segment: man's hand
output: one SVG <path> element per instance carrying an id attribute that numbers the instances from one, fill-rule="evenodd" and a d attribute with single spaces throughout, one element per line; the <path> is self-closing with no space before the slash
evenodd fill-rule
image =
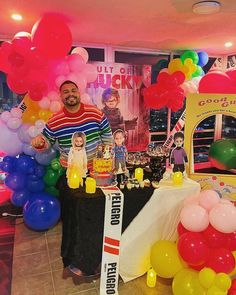
<path id="1" fill-rule="evenodd" d="M 43 150 L 47 148 L 48 148 L 48 143 L 46 139 L 45 139 L 43 135 L 39 134 L 41 135 L 38 135 L 34 138 L 32 139 L 31 143 L 32 147 L 33 147 L 38 150 Z"/>

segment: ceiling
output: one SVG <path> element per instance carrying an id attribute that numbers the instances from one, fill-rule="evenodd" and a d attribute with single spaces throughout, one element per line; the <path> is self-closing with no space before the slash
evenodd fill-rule
<path id="1" fill-rule="evenodd" d="M 220 55 L 228 55 L 236 53 L 236 0 L 218 0 L 222 3 L 221 11 L 215 14 L 209 15 L 197 15 L 192 12 L 192 5 L 200 0 L 89 0 L 48 0 L 44 1 L 40 0 L 1 0 L 0 39 L 3 40 L 11 39 L 17 32 L 24 31 L 30 32 L 34 23 L 38 20 L 46 13 L 52 12 L 62 14 L 72 33 L 73 39 L 73 45 L 85 44 L 89 43 L 99 45 L 106 44 L 118 47 L 127 47 L 142 48 L 163 51 L 173 51 L 189 49 L 192 50 L 202 50 L 213 56 Z M 23 19 L 21 22 L 15 22 L 9 17 L 14 12 L 22 13 Z M 224 42 L 231 41 L 234 45 L 227 50 L 224 46 Z"/>

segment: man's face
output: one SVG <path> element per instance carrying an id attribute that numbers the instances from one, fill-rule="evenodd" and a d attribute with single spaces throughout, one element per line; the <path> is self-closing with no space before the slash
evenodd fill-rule
<path id="1" fill-rule="evenodd" d="M 183 142 L 183 138 L 179 137 L 177 138 L 176 138 L 174 142 L 177 148 L 178 147 L 182 147 L 184 140 Z"/>
<path id="2" fill-rule="evenodd" d="M 67 83 L 69 84 L 64 84 L 61 89 L 60 94 L 63 104 L 68 107 L 76 106 L 80 104 L 80 94 L 78 88 L 72 83 Z"/>
<path id="3" fill-rule="evenodd" d="M 110 98 L 106 101 L 104 102 L 107 107 L 113 109 L 114 107 L 115 109 L 118 103 L 117 98 L 114 96 L 110 96 Z"/>

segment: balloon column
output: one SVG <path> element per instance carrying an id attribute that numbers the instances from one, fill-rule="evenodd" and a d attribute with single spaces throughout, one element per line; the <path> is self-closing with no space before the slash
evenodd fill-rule
<path id="1" fill-rule="evenodd" d="M 17 206 L 24 206 L 24 221 L 31 228 L 37 230 L 44 230 L 54 225 L 60 214 L 59 202 L 53 197 L 59 194 L 55 185 L 60 176 L 64 171 L 59 163 L 56 150 L 51 148 L 44 152 L 36 152 L 30 145 L 31 139 L 41 132 L 49 118 L 62 107 L 59 97 L 58 88 L 66 79 L 77 83 L 81 94 L 81 100 L 90 103 L 90 98 L 85 92 L 86 84 L 95 80 L 97 76 L 96 68 L 88 63 L 88 54 L 86 50 L 80 47 L 74 48 L 69 55 L 72 43 L 72 38 L 70 30 L 65 22 L 57 14 L 46 14 L 43 18 L 36 22 L 32 29 L 31 33 L 25 32 L 17 33 L 10 42 L 3 42 L 0 48 L 0 70 L 6 74 L 8 87 L 17 94 L 25 94 L 23 101 L 18 108 L 14 108 L 9 112 L 3 112 L 0 116 L 1 135 L 0 140 L 0 150 L 7 155 L 0 164 L 0 169 L 8 174 L 4 182 L 11 191 L 11 202 Z M 43 222 L 36 223 L 41 217 Z M 46 210 L 51 214 L 45 215 Z M 55 216 L 50 220 L 49 215 Z"/>
<path id="2" fill-rule="evenodd" d="M 197 92 L 198 84 L 203 74 L 202 66 L 204 66 L 208 61 L 208 56 L 205 52 L 185 51 L 181 56 L 170 61 L 167 68 L 163 68 L 161 63 L 160 65 L 162 69 L 157 77 L 157 83 L 153 84 L 149 87 L 144 90 L 144 99 L 147 106 L 153 109 L 160 109 L 164 107 L 169 107 L 173 112 L 177 111 L 183 107 L 184 99 L 187 93 L 192 92 Z"/>
<path id="3" fill-rule="evenodd" d="M 233 292 L 233 286 L 230 278 L 236 274 L 236 207 L 229 200 L 220 199 L 219 195 L 213 190 L 204 190 L 199 195 L 187 198 L 180 214 L 180 222 L 177 229 L 179 238 L 176 243 L 164 240 L 158 241 L 152 246 L 150 259 L 153 269 L 160 277 L 167 278 L 173 278 L 172 289 L 174 295 L 191 294 L 201 295 L 214 294 L 226 294 L 229 289 Z"/>

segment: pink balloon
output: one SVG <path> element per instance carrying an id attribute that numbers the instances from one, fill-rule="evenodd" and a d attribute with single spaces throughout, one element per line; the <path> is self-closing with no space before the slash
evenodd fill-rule
<path id="1" fill-rule="evenodd" d="M 87 93 L 83 93 L 81 96 L 81 99 L 82 103 L 86 104 L 90 104 L 91 106 L 92 102 L 90 97 Z"/>
<path id="2" fill-rule="evenodd" d="M 22 119 L 20 118 L 13 117 L 9 119 L 6 124 L 7 124 L 7 127 L 13 130 L 14 130 L 18 129 L 21 125 L 22 123 Z"/>
<path id="3" fill-rule="evenodd" d="M 82 71 L 85 67 L 85 63 L 83 58 L 78 54 L 72 54 L 67 57 L 67 59 L 68 65 L 71 72 L 78 72 Z"/>
<path id="4" fill-rule="evenodd" d="M 70 71 L 69 65 L 66 59 L 62 58 L 64 59 L 60 59 L 56 60 L 50 62 L 50 67 L 51 67 L 53 72 L 54 72 L 56 76 L 67 75 L 71 72 Z"/>
<path id="5" fill-rule="evenodd" d="M 43 97 L 39 102 L 39 105 L 41 109 L 49 109 L 51 103 L 49 99 L 47 97 Z"/>
<path id="6" fill-rule="evenodd" d="M 220 202 L 220 198 L 218 194 L 213 190 L 204 190 L 200 192 L 199 197 L 199 205 L 206 209 L 208 211 L 209 211 L 216 205 Z"/>
<path id="7" fill-rule="evenodd" d="M 6 122 L 12 117 L 9 111 L 5 111 L 1 113 L 0 117 L 3 122 Z"/>
<path id="8" fill-rule="evenodd" d="M 32 33 L 32 41 L 35 46 L 44 54 L 49 58 L 57 58 L 64 57 L 70 51 L 72 44 L 72 35 L 69 28 L 59 15 L 51 14 L 47 14 L 33 26 Z"/>
<path id="9" fill-rule="evenodd" d="M 225 233 L 231 233 L 235 231 L 236 231 L 236 207 L 226 204 L 224 204 L 220 203 L 213 207 L 209 213 L 209 218 L 211 225 L 219 231 Z"/>
<path id="10" fill-rule="evenodd" d="M 209 223 L 209 219 L 208 214 L 206 210 L 200 206 L 195 204 L 191 204 L 186 206 L 181 210 L 180 216 L 180 220 L 184 227 L 190 231 L 195 232 L 200 232 L 204 230 L 208 227 Z"/>
<path id="11" fill-rule="evenodd" d="M 84 62 L 84 63 L 88 63 L 87 62 L 89 58 L 89 56 L 87 50 L 81 47 L 77 47 L 72 50 L 72 54 L 74 54 L 74 53 L 78 54 L 83 58 Z"/>
<path id="12" fill-rule="evenodd" d="M 61 110 L 62 107 L 59 101 L 52 101 L 50 105 L 50 111 L 54 113 L 55 113 Z"/>
<path id="13" fill-rule="evenodd" d="M 20 118 L 22 117 L 22 110 L 19 108 L 12 108 L 10 112 L 13 117 Z"/>
<path id="14" fill-rule="evenodd" d="M 96 80 L 97 76 L 98 75 L 97 70 L 95 66 L 90 64 L 86 64 L 84 68 L 82 73 L 85 74 L 86 79 L 87 77 L 87 82 L 92 82 Z"/>

